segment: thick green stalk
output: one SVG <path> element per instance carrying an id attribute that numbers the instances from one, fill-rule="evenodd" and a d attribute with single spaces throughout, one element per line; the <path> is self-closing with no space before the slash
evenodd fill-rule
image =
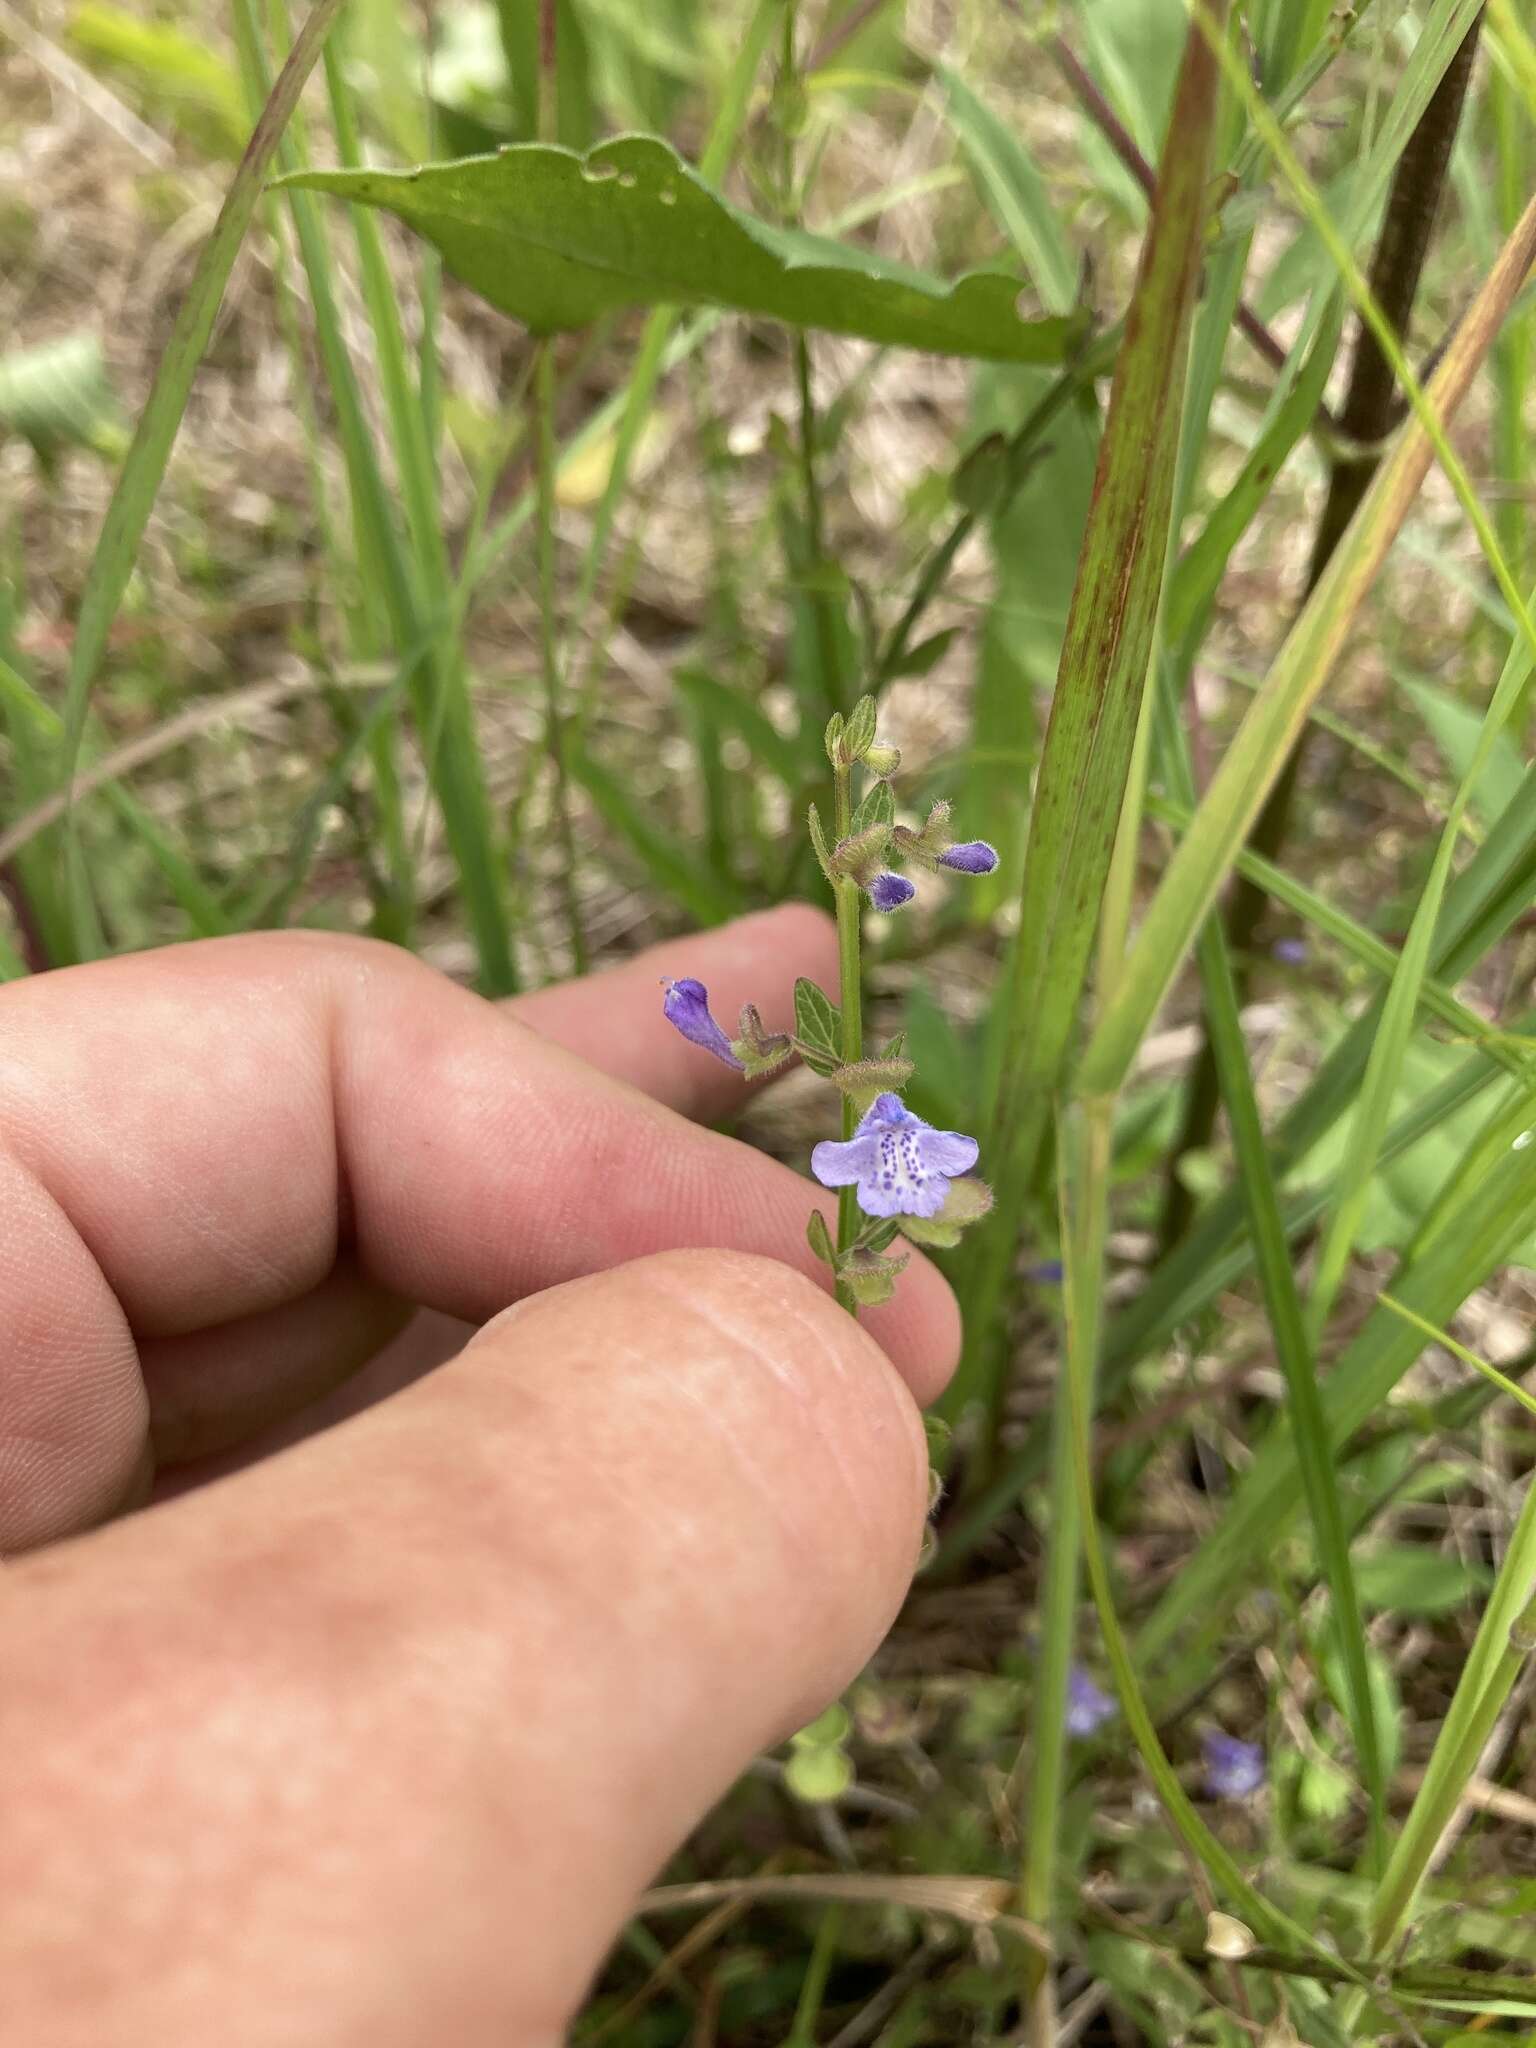
<path id="1" fill-rule="evenodd" d="M 554 340 L 546 336 L 537 341 L 534 392 L 537 449 L 538 563 L 541 663 L 545 721 L 545 746 L 552 777 L 552 806 L 562 872 L 561 877 L 572 971 L 579 976 L 587 970 L 588 954 L 579 898 L 577 857 L 570 805 L 570 778 L 563 712 L 558 636 L 555 555 L 556 485 L 555 382 Z"/>
<path id="2" fill-rule="evenodd" d="M 1169 533 L 1189 337 L 1205 250 L 1210 145 L 1219 109 L 1219 71 L 1201 31 L 1190 26 L 1124 345 L 1119 354 L 1030 818 L 1017 932 L 1003 968 L 980 1093 L 983 1123 L 998 1136 L 996 1210 L 967 1246 L 968 1351 L 945 1404 L 955 1414 L 980 1395 L 987 1407 L 983 1446 L 972 1466 L 973 1484 L 984 1483 L 994 1462 L 1004 1380 L 1000 1341 L 1019 1242 L 1040 1161 L 1048 1142 L 1055 1095 L 1072 1055 L 1154 639 Z"/>

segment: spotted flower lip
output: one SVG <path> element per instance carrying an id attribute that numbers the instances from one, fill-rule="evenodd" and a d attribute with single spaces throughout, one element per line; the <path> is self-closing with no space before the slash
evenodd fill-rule
<path id="1" fill-rule="evenodd" d="M 883 872 L 876 875 L 866 891 L 875 910 L 887 913 L 893 912 L 912 899 L 916 892 L 913 884 L 906 878 L 893 872 Z"/>
<path id="2" fill-rule="evenodd" d="M 1065 1725 L 1070 1734 L 1080 1737 L 1091 1736 L 1116 1713 L 1116 1701 L 1100 1687 L 1083 1667 L 1074 1664 L 1069 1673 Z"/>
<path id="3" fill-rule="evenodd" d="M 974 1168 L 980 1152 L 976 1140 L 962 1134 L 937 1130 L 905 1108 L 899 1097 L 886 1093 L 877 1097 L 849 1140 L 820 1142 L 812 1151 L 811 1172 L 825 1187 L 855 1186 L 858 1206 L 865 1214 L 882 1217 L 905 1215 L 932 1218 L 942 1209 L 949 1193 L 950 1179 Z"/>
<path id="4" fill-rule="evenodd" d="M 1261 1789 L 1266 1777 L 1266 1764 L 1262 1747 L 1228 1735 L 1221 1731 L 1210 1730 L 1202 1738 L 1205 1763 L 1205 1787 L 1209 1797 L 1241 1801 Z"/>
<path id="5" fill-rule="evenodd" d="M 998 866 L 998 853 L 989 843 L 978 840 L 951 844 L 936 856 L 939 865 L 961 873 L 980 876 L 992 873 Z"/>
<path id="6" fill-rule="evenodd" d="M 744 1061 L 734 1052 L 729 1038 L 709 1011 L 707 990 L 703 984 L 692 978 L 664 979 L 664 1013 L 671 1024 L 686 1038 L 734 1069 L 744 1072 Z"/>

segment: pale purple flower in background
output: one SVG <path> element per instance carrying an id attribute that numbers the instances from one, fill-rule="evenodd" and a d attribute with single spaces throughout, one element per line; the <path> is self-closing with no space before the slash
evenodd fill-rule
<path id="1" fill-rule="evenodd" d="M 938 864 L 961 873 L 976 876 L 988 874 L 994 871 L 998 864 L 998 852 L 989 844 L 982 841 L 954 843 L 937 855 Z"/>
<path id="2" fill-rule="evenodd" d="M 686 1038 L 736 1070 L 744 1070 L 744 1063 L 733 1050 L 729 1039 L 709 1011 L 707 991 L 703 984 L 692 978 L 663 979 L 665 993 L 664 1012 L 668 1020 Z"/>
<path id="3" fill-rule="evenodd" d="M 1305 963 L 1308 957 L 1308 949 L 1305 941 L 1296 937 L 1283 937 L 1274 942 L 1271 949 L 1272 957 L 1284 964 L 1297 966 Z"/>
<path id="4" fill-rule="evenodd" d="M 1115 1700 L 1100 1688 L 1084 1668 L 1075 1665 L 1070 1668 L 1065 1721 L 1068 1732 L 1075 1736 L 1089 1737 L 1117 1712 Z"/>
<path id="5" fill-rule="evenodd" d="M 1039 1262 L 1025 1270 L 1025 1277 L 1036 1284 L 1043 1285 L 1060 1285 L 1064 1277 L 1064 1265 L 1061 1259 L 1051 1259 Z"/>
<path id="6" fill-rule="evenodd" d="M 868 898 L 875 909 L 885 913 L 893 912 L 911 900 L 916 892 L 913 884 L 902 876 L 892 872 L 882 872 L 874 877 L 867 890 Z"/>
<path id="7" fill-rule="evenodd" d="M 906 1109 L 898 1096 L 889 1093 L 878 1096 L 849 1141 L 824 1141 L 814 1148 L 811 1159 L 812 1174 L 826 1187 L 856 1186 L 858 1206 L 865 1214 L 884 1217 L 906 1214 L 930 1219 L 942 1209 L 949 1193 L 950 1178 L 967 1172 L 978 1162 L 978 1141 L 962 1134 L 937 1130 Z"/>
<path id="8" fill-rule="evenodd" d="M 1217 1730 L 1209 1730 L 1202 1738 L 1205 1762 L 1205 1786 L 1208 1796 L 1219 1799 L 1240 1800 L 1250 1796 L 1261 1788 L 1266 1779 L 1266 1764 L 1262 1746 L 1245 1742 Z"/>

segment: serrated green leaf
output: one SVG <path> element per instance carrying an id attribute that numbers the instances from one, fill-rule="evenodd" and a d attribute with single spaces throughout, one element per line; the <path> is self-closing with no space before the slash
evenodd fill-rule
<path id="1" fill-rule="evenodd" d="M 808 828 L 813 850 L 824 875 L 829 882 L 833 879 L 830 865 L 831 851 L 828 845 L 816 806 L 812 803 L 808 812 Z"/>
<path id="2" fill-rule="evenodd" d="M 852 246 L 763 222 L 722 200 L 664 140 L 632 134 L 601 144 L 584 157 L 550 145 L 514 144 L 490 156 L 427 165 L 415 170 L 304 172 L 283 181 L 391 211 L 434 243 L 453 272 L 493 304 L 541 335 L 580 328 L 619 308 L 665 304 L 715 305 L 884 343 L 1011 362 L 1059 362 L 1084 332 L 1081 320 L 1021 318 L 1018 279 L 983 271 L 947 283 Z"/>
<path id="3" fill-rule="evenodd" d="M 836 1063 L 840 1063 L 841 1021 L 839 1010 L 817 984 L 805 977 L 796 980 L 794 992 L 795 1034 L 802 1047 L 811 1047 L 833 1055 Z"/>
<path id="4" fill-rule="evenodd" d="M 876 781 L 868 790 L 853 813 L 850 828 L 850 838 L 878 828 L 888 828 L 893 825 L 895 817 L 894 797 L 890 784 L 883 781 Z"/>
<path id="5" fill-rule="evenodd" d="M 876 737 L 877 710 L 874 698 L 867 695 L 861 698 L 848 718 L 841 737 L 840 756 L 849 763 L 859 762 Z"/>
<path id="6" fill-rule="evenodd" d="M 814 1255 L 829 1267 L 835 1267 L 836 1259 L 835 1249 L 826 1220 L 820 1210 L 812 1210 L 807 1225 L 807 1240 Z"/>

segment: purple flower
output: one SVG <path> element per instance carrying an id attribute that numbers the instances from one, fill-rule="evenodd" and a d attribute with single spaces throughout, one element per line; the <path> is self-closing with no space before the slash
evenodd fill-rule
<path id="1" fill-rule="evenodd" d="M 1308 951 L 1305 941 L 1296 937 L 1283 937 L 1275 941 L 1271 949 L 1273 957 L 1284 964 L 1291 965 L 1300 965 L 1306 963 Z"/>
<path id="2" fill-rule="evenodd" d="M 984 875 L 993 872 L 998 866 L 998 852 L 983 840 L 951 844 L 937 855 L 939 865 L 969 875 Z"/>
<path id="3" fill-rule="evenodd" d="M 709 1011 L 707 990 L 698 980 L 688 978 L 662 980 L 665 991 L 664 1012 L 669 1022 L 686 1038 L 737 1070 L 744 1070 L 744 1063 L 733 1050 L 730 1041 Z"/>
<path id="4" fill-rule="evenodd" d="M 1059 1259 L 1051 1259 L 1037 1263 L 1025 1269 L 1025 1277 L 1038 1285 L 1061 1285 L 1064 1278 L 1064 1262 Z"/>
<path id="5" fill-rule="evenodd" d="M 1257 1792 L 1266 1780 L 1266 1767 L 1262 1746 L 1248 1743 L 1216 1730 L 1206 1731 L 1202 1739 L 1205 1761 L 1205 1785 L 1208 1796 L 1219 1799 L 1241 1800 Z"/>
<path id="6" fill-rule="evenodd" d="M 949 1193 L 950 1177 L 968 1172 L 977 1162 L 979 1148 L 976 1140 L 954 1132 L 939 1131 L 905 1109 L 899 1097 L 888 1093 L 878 1096 L 857 1127 L 854 1137 L 844 1142 L 822 1142 L 813 1149 L 811 1172 L 826 1187 L 856 1186 L 858 1206 L 865 1214 L 879 1216 L 912 1215 L 932 1219 L 943 1207 Z"/>
<path id="7" fill-rule="evenodd" d="M 887 913 L 893 912 L 912 899 L 916 892 L 913 884 L 907 879 L 893 872 L 881 872 L 874 877 L 867 890 L 869 900 L 876 910 Z"/>
<path id="8" fill-rule="evenodd" d="M 1082 1667 L 1073 1665 L 1069 1674 L 1066 1726 L 1069 1733 L 1081 1737 L 1090 1736 L 1117 1711 L 1114 1699 L 1102 1690 Z"/>

